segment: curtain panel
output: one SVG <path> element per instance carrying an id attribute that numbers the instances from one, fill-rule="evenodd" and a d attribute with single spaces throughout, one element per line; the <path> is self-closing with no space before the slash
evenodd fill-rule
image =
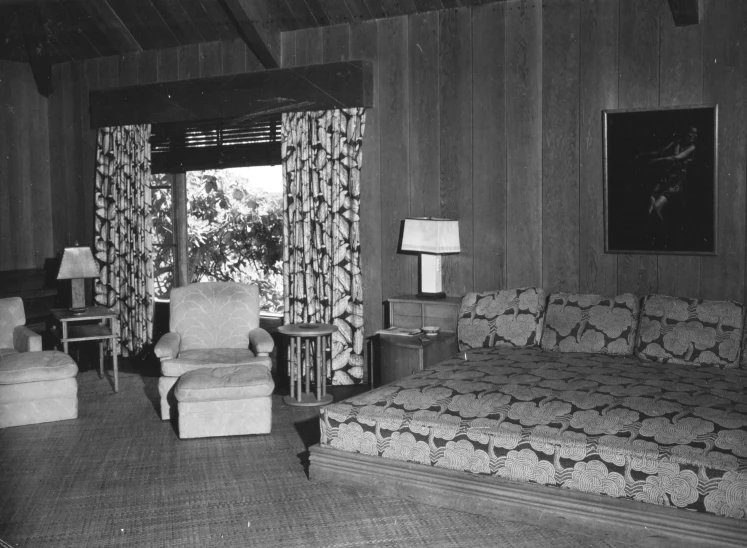
<path id="1" fill-rule="evenodd" d="M 119 314 L 120 350 L 123 356 L 135 355 L 152 342 L 153 324 L 153 280 L 150 170 L 150 125 L 102 128 L 98 129 L 95 183 L 95 254 L 100 270 L 100 277 L 95 282 L 95 303 L 113 309 Z"/>
<path id="2" fill-rule="evenodd" d="M 332 337 L 332 359 L 330 363 L 333 384 L 354 384 L 362 381 L 364 372 L 363 348 L 364 344 L 363 288 L 360 266 L 360 240 L 359 225 L 362 146 L 365 123 L 365 108 L 311 112 L 284 113 L 282 120 L 282 156 L 284 183 L 283 250 L 283 274 L 285 289 L 284 323 L 318 322 L 336 325 L 339 329 Z"/>

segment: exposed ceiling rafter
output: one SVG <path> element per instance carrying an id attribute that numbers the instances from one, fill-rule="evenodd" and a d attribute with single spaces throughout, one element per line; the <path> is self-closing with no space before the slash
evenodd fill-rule
<path id="1" fill-rule="evenodd" d="M 17 17 L 20 21 L 29 62 L 39 93 L 48 99 L 53 92 L 52 85 L 52 66 L 50 50 L 50 34 L 46 28 L 40 7 L 36 5 L 27 4 L 16 8 Z"/>
<path id="2" fill-rule="evenodd" d="M 256 0 L 218 0 L 242 39 L 266 69 L 278 68 L 280 64 L 280 31 L 262 23 L 263 19 L 259 12 L 260 6 Z"/>
<path id="3" fill-rule="evenodd" d="M 702 11 L 702 0 L 667 0 L 676 26 L 679 27 L 699 24 Z"/>

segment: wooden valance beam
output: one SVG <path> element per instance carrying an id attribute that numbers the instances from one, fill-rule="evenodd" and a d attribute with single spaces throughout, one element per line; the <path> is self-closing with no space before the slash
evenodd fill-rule
<path id="1" fill-rule="evenodd" d="M 280 67 L 280 31 L 263 24 L 263 19 L 258 11 L 260 6 L 257 0 L 218 0 L 231 21 L 239 35 L 266 70 Z"/>
<path id="2" fill-rule="evenodd" d="M 306 111 L 373 106 L 373 61 L 349 61 L 207 78 L 90 91 L 90 116 L 92 128 L 136 124 L 206 120 L 226 118 L 253 117 L 276 112 Z"/>
<path id="3" fill-rule="evenodd" d="M 675 24 L 675 26 L 679 27 L 683 26 L 696 25 L 700 23 L 700 16 L 703 10 L 701 4 L 702 0 L 668 0 L 669 6 L 672 13 Z"/>

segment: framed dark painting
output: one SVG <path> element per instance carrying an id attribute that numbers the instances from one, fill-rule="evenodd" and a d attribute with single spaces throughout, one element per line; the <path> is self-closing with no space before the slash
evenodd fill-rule
<path id="1" fill-rule="evenodd" d="M 605 253 L 641 253 L 697 255 L 715 255 L 717 247 L 717 105 L 646 109 L 603 110 L 605 246 Z"/>

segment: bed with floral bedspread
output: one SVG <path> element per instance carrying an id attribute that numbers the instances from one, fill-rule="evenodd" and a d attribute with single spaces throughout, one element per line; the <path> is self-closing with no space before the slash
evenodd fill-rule
<path id="1" fill-rule="evenodd" d="M 656 545 L 661 534 L 677 538 L 678 545 L 747 546 L 747 338 L 743 344 L 745 307 L 740 303 L 651 295 L 642 300 L 631 294 L 611 296 L 554 293 L 547 300 L 541 287 L 465 294 L 456 325 L 461 354 L 398 381 L 324 408 L 320 415 L 321 443 L 311 449 L 311 477 L 366 485 L 433 504 L 482 513 L 537 512 L 531 519 L 543 519 L 548 513 L 581 521 L 593 516 L 594 526 L 641 531 L 642 541 Z"/>
<path id="2" fill-rule="evenodd" d="M 743 519 L 747 518 L 747 371 L 738 369 L 697 368 L 674 364 L 644 363 L 633 357 L 549 352 L 538 349 L 485 348 L 470 351 L 401 380 L 323 409 L 321 419 L 321 445 L 341 450 L 426 465 L 693 510 Z"/>

